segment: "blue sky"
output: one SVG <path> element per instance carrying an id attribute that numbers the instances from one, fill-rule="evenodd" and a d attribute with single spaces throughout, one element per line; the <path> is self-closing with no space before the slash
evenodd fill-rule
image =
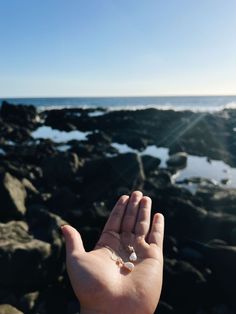
<path id="1" fill-rule="evenodd" d="M 236 0 L 230 0 L 116 0 L 0 0 L 0 97 L 75 96 L 117 96 L 140 95 L 184 95 L 213 94 L 236 94 Z"/>

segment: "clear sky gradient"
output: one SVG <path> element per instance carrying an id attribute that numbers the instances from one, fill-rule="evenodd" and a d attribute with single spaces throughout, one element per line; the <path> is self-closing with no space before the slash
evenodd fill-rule
<path id="1" fill-rule="evenodd" d="M 96 0 L 0 0 L 0 97 L 87 96 L 169 95 L 236 94 L 236 0 L 228 0 Z"/>

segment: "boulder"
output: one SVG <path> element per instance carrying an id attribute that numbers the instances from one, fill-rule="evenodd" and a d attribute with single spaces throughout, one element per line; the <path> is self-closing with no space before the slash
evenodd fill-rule
<path id="1" fill-rule="evenodd" d="M 47 282 L 47 277 L 46 262 L 49 258 L 51 254 L 51 248 L 50 244 L 33 238 L 28 232 L 28 227 L 26 223 L 22 221 L 12 221 L 5 224 L 0 224 L 0 285 L 7 287 L 28 287 L 41 285 Z"/>
<path id="2" fill-rule="evenodd" d="M 4 304 L 0 305 L 0 314 L 22 314 L 24 313 L 20 311 L 14 307 L 8 304 Z"/>
<path id="3" fill-rule="evenodd" d="M 199 303 L 203 297 L 205 292 L 206 286 L 206 280 L 203 274 L 197 269 L 189 263 L 184 261 L 179 261 L 175 259 L 170 259 L 166 258 L 164 266 L 164 276 L 165 280 L 163 286 L 162 297 L 167 303 L 172 305 L 174 309 L 174 313 L 192 313 L 196 313 L 196 309 L 199 307 Z"/>
<path id="4" fill-rule="evenodd" d="M 234 214 L 235 216 L 236 212 L 236 189 L 221 189 L 211 195 L 207 201 L 208 207 L 213 211 L 218 211 L 226 213 Z"/>
<path id="5" fill-rule="evenodd" d="M 62 265 L 62 260 L 65 256 L 62 256 L 63 252 L 63 248 L 64 240 L 61 234 L 60 226 L 67 223 L 59 216 L 50 212 L 45 208 L 40 205 L 30 206 L 26 216 L 29 227 L 29 232 L 37 239 L 50 244 L 52 253 L 50 259 L 51 274 L 49 270 L 48 279 L 52 275 L 52 277 L 59 273 L 61 269 Z"/>
<path id="6" fill-rule="evenodd" d="M 222 295 L 226 294 L 227 298 L 230 298 L 231 304 L 236 311 L 235 288 L 234 290 L 235 285 L 236 275 L 236 246 L 231 246 L 219 244 L 199 244 L 195 247 L 204 255 L 206 262 L 212 270 L 213 279 L 219 291 L 222 291 Z"/>
<path id="7" fill-rule="evenodd" d="M 103 158 L 96 160 L 90 161 L 85 164 L 81 172 L 83 179 L 83 185 L 81 186 L 82 192 L 81 194 L 88 200 L 91 201 L 107 199 L 115 195 L 117 190 L 124 187 L 131 191 L 132 190 L 141 188 L 145 177 L 144 174 L 142 164 L 140 157 L 136 154 L 132 153 L 128 153 L 126 154 L 122 154 L 118 156 L 109 158 Z"/>
<path id="8" fill-rule="evenodd" d="M 67 184 L 72 181 L 73 181 L 76 174 L 79 168 L 79 160 L 77 154 L 73 153 L 64 152 L 60 152 L 53 156 L 46 158 L 48 157 L 45 158 L 42 164 L 43 175 L 48 184 L 56 184 L 54 183 L 63 184 Z"/>
<path id="9" fill-rule="evenodd" d="M 0 208 L 0 217 L 4 219 L 13 218 L 17 218 L 15 219 L 22 217 L 26 212 L 25 201 L 27 194 L 24 186 L 18 179 L 14 177 L 9 173 L 4 173 L 0 175 L 0 193 L 1 203 Z"/>
<path id="10" fill-rule="evenodd" d="M 39 291 L 37 291 L 33 292 L 27 293 L 22 296 L 19 301 L 20 305 L 20 308 L 26 313 L 32 312 L 39 298 Z"/>
<path id="11" fill-rule="evenodd" d="M 187 154 L 184 152 L 178 152 L 178 153 L 171 155 L 167 161 L 168 162 L 166 162 L 169 167 L 181 169 L 186 167 L 187 163 Z"/>
<path id="12" fill-rule="evenodd" d="M 44 287 L 58 278 L 64 268 L 63 264 L 64 258 L 63 239 L 60 230 L 60 225 L 67 223 L 58 216 L 40 208 L 30 208 L 26 216 L 28 223 L 21 221 L 12 221 L 4 224 L 0 224 L 0 286 L 9 287 L 36 289 L 43 286 Z"/>
<path id="13" fill-rule="evenodd" d="M 159 165 L 160 165 L 161 161 L 160 159 L 149 155 L 143 155 L 142 158 L 142 160 L 144 171 L 147 177 L 151 173 L 158 169 Z"/>
<path id="14" fill-rule="evenodd" d="M 15 105 L 11 104 L 6 101 L 3 101 L 1 107 L 0 112 L 1 116 L 4 121 L 8 122 L 25 127 L 27 127 L 32 128 L 36 122 L 36 120 L 37 112 L 35 107 L 31 105 Z"/>

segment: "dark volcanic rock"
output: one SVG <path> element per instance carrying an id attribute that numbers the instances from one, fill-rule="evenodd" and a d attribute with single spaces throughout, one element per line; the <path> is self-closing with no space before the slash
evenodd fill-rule
<path id="1" fill-rule="evenodd" d="M 172 305 L 175 310 L 175 313 L 178 313 L 182 311 L 182 313 L 195 313 L 197 308 L 199 307 L 199 302 L 201 302 L 205 292 L 206 286 L 206 280 L 202 273 L 190 264 L 186 262 L 182 261 L 178 261 L 174 259 L 166 259 L 164 267 L 164 276 L 165 280 L 162 293 L 163 299 L 167 301 L 168 304 Z"/>
<path id="2" fill-rule="evenodd" d="M 3 219 L 8 218 L 19 218 L 23 216 L 25 214 L 26 210 L 25 203 L 26 195 L 26 191 L 24 186 L 19 180 L 8 173 L 5 173 L 0 175 L 0 190 L 1 204 L 0 215 Z"/>
<path id="3" fill-rule="evenodd" d="M 20 311 L 14 307 L 8 304 L 4 304 L 0 305 L 0 314 L 22 314 L 24 313 Z"/>
<path id="4" fill-rule="evenodd" d="M 48 277 L 52 276 L 53 277 L 60 272 L 62 266 L 61 253 L 62 255 L 63 245 L 64 241 L 61 235 L 60 226 L 66 223 L 63 219 L 57 215 L 49 212 L 49 211 L 39 205 L 37 205 L 30 207 L 26 217 L 29 227 L 30 232 L 35 238 L 50 244 L 52 252 L 50 263 L 50 266 L 53 271 L 48 276 Z"/>
<path id="5" fill-rule="evenodd" d="M 159 165 L 160 165 L 161 161 L 160 159 L 152 156 L 147 155 L 143 155 L 142 158 L 143 165 L 144 171 L 147 177 L 152 172 L 153 172 L 158 169 Z"/>
<path id="6" fill-rule="evenodd" d="M 16 124 L 22 126 L 30 128 L 34 128 L 34 123 L 35 125 L 36 121 L 37 112 L 35 107 L 30 105 L 12 105 L 5 101 L 3 101 L 1 107 L 0 114 L 4 121 Z"/>
<path id="7" fill-rule="evenodd" d="M 171 155 L 167 161 L 167 164 L 169 167 L 181 169 L 181 168 L 185 168 L 187 164 L 187 154 L 183 152 L 181 152 Z"/>
<path id="8" fill-rule="evenodd" d="M 73 181 L 75 175 L 78 170 L 79 166 L 79 161 L 78 156 L 74 153 L 70 153 L 63 152 L 59 153 L 54 156 L 47 158 L 45 158 L 42 164 L 43 173 L 44 177 L 48 184 L 53 183 L 66 184 L 72 181 Z"/>
<path id="9" fill-rule="evenodd" d="M 166 303 L 162 301 L 160 301 L 157 308 L 155 312 L 155 314 L 173 314 L 174 312 L 173 307 Z"/>
<path id="10" fill-rule="evenodd" d="M 28 227 L 26 223 L 21 221 L 12 221 L 5 224 L 0 224 L 0 285 L 4 287 L 12 287 L 20 286 L 22 287 L 43 285 L 47 278 L 47 272 L 45 268 L 45 261 L 50 257 L 51 251 L 50 244 L 34 239 L 28 232 Z"/>
<path id="11" fill-rule="evenodd" d="M 217 284 L 220 291 L 222 290 L 222 294 L 226 294 L 226 298 L 229 298 L 231 303 L 236 311 L 235 288 L 234 290 L 235 285 L 236 275 L 236 246 L 230 246 L 219 244 L 198 244 L 197 249 L 204 255 L 206 262 L 212 270 L 215 284 Z"/>
<path id="12" fill-rule="evenodd" d="M 177 237 L 187 239 L 187 238 L 205 242 L 209 241 L 212 239 L 217 238 L 230 242 L 232 230 L 236 227 L 236 216 L 227 214 L 221 213 L 208 212 L 207 210 L 195 205 L 190 201 L 185 201 L 181 199 L 176 198 L 168 201 L 169 205 L 166 205 L 168 209 L 166 213 L 166 217 L 168 221 L 168 227 L 172 234 L 176 235 Z"/>
<path id="13" fill-rule="evenodd" d="M 144 174 L 141 160 L 139 156 L 132 153 L 122 154 L 116 157 L 108 158 L 104 158 L 88 162 L 85 165 L 81 172 L 83 178 L 83 182 L 82 193 L 85 198 L 91 201 L 96 200 L 101 200 L 106 199 L 112 196 L 116 195 L 119 188 L 124 188 L 128 191 L 135 189 L 141 188 L 143 183 L 144 178 Z"/>

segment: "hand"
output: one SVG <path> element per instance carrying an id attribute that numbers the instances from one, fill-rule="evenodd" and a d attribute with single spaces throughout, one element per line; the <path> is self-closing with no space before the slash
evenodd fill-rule
<path id="1" fill-rule="evenodd" d="M 89 252 L 85 251 L 82 240 L 79 233 L 72 227 L 68 225 L 63 225 L 62 230 L 66 241 L 67 261 L 67 269 L 72 286 L 81 306 L 81 314 L 99 313 L 104 314 L 151 314 L 154 312 L 159 300 L 162 285 L 163 257 L 162 251 L 164 227 L 164 217 L 160 214 L 155 214 L 150 228 L 151 204 L 151 198 L 144 196 L 140 191 L 135 191 L 129 196 L 125 195 L 121 196 L 112 211 L 105 226 L 101 236 L 94 250 Z M 137 256 L 137 261 L 133 262 L 134 268 L 132 273 L 123 266 L 123 263 L 128 261 L 131 253 L 128 248 L 129 245 L 133 247 Z M 124 262 L 118 263 L 119 257 Z"/>

